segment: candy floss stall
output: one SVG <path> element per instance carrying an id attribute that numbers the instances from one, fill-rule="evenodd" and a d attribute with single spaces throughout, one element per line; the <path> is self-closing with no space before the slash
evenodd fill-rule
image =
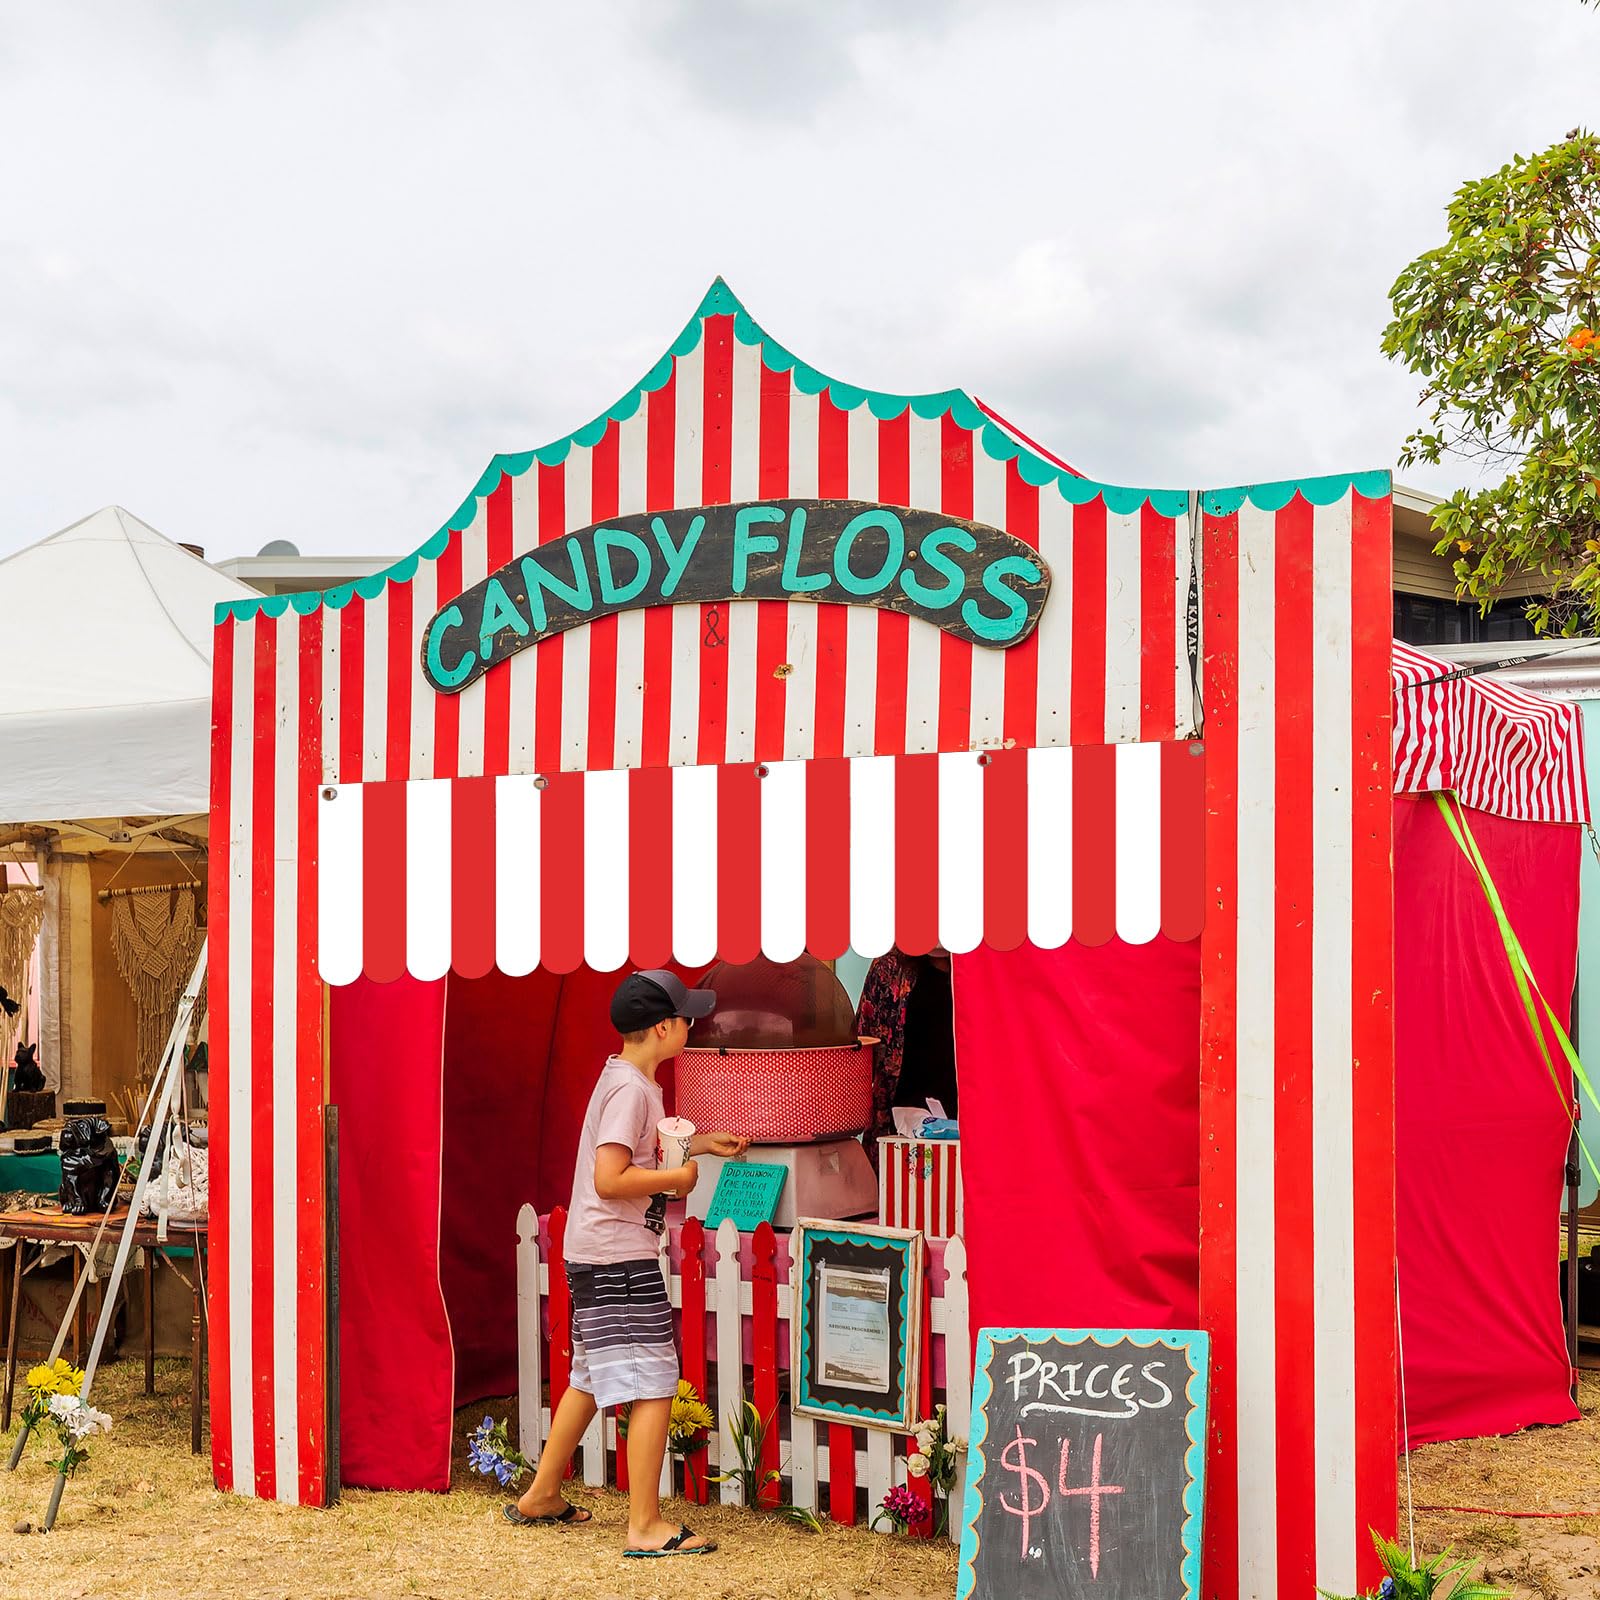
<path id="1" fill-rule="evenodd" d="M 605 998 L 626 965 L 706 969 L 948 949 L 959 1013 L 977 995 L 998 1026 L 1046 956 L 1160 1014 L 1178 950 L 1199 947 L 1200 1046 L 1146 1031 L 1117 1061 L 1129 1097 L 1186 1072 L 1200 1083 L 1200 1319 L 1212 1340 L 1205 1592 L 1270 1593 L 1280 1574 L 1354 1588 L 1369 1526 L 1393 1528 L 1396 1484 L 1390 880 L 1389 483 L 1381 474 L 1197 493 L 1114 488 L 1078 477 L 965 393 L 889 396 L 827 378 L 769 338 L 719 280 L 662 360 L 607 414 L 543 450 L 496 458 L 458 512 L 414 557 L 352 587 L 224 607 L 216 640 L 213 911 L 212 1442 L 217 1483 L 236 1492 L 320 1505 L 343 1483 L 445 1488 L 455 1404 L 520 1390 L 525 1439 L 566 1378 L 559 1258 L 577 1122 L 606 1048 Z M 1052 1177 L 1017 1160 L 1048 1122 L 1023 1041 L 962 1059 L 961 1236 L 929 1225 L 912 1414 L 939 1400 L 963 1408 L 976 1329 L 1037 1323 L 1073 1267 L 1064 1240 L 1085 1221 L 1018 1203 Z M 787 1498 L 864 1522 L 869 1488 L 902 1472 L 905 1435 L 803 1417 L 792 1410 L 788 1228 L 705 1228 L 699 1193 L 668 1231 L 686 1370 L 713 1394 L 724 1449 L 734 1384 L 781 1417 L 770 1441 Z M 1318 1267 L 1263 1341 L 1246 1319 L 1310 1239 Z M 840 1177 L 837 1216 L 878 1209 L 859 1172 Z M 609 1421 L 583 1453 L 589 1476 L 617 1472 Z M 1108 1118 L 1107 1159 L 1137 1160 L 1139 1135 Z M 1274 1186 L 1295 1199 L 1293 1227 L 1272 1225 Z M 800 1149 L 817 1128 L 803 1120 L 772 1137 Z M 819 1106 L 823 1074 L 788 1076 Z M 861 1110 L 830 1125 L 848 1141 Z"/>

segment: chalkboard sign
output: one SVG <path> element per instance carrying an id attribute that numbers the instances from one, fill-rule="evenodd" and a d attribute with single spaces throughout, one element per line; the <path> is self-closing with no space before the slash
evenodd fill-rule
<path id="1" fill-rule="evenodd" d="M 752 1232 L 763 1222 L 772 1222 L 787 1175 L 787 1168 L 781 1165 L 728 1160 L 722 1167 L 710 1204 L 705 1227 L 714 1231 L 724 1219 L 732 1219 L 741 1232 Z"/>
<path id="2" fill-rule="evenodd" d="M 984 1329 L 978 1336 L 958 1600 L 1198 1600 L 1209 1341 L 1206 1333 L 1185 1331 Z"/>

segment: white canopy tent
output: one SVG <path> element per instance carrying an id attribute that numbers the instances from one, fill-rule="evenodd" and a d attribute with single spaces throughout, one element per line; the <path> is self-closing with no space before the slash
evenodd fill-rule
<path id="1" fill-rule="evenodd" d="M 39 977 L 41 1061 L 49 1081 L 68 1094 L 102 1093 L 130 1069 L 124 1042 L 133 1028 L 132 1000 L 110 957 L 109 913 L 96 895 L 108 885 L 155 888 L 196 878 L 204 856 L 210 779 L 211 657 L 215 605 L 255 593 L 119 507 L 108 507 L 0 562 L 0 610 L 4 617 L 4 649 L 0 651 L 0 845 L 13 860 L 31 859 L 28 876 L 42 887 L 45 903 Z"/>
<path id="2" fill-rule="evenodd" d="M 96 818 L 158 817 L 204 813 L 208 809 L 213 614 L 216 603 L 247 598 L 253 593 L 119 507 L 108 507 L 0 562 L 5 649 L 0 652 L 0 822 L 29 823 Z"/>

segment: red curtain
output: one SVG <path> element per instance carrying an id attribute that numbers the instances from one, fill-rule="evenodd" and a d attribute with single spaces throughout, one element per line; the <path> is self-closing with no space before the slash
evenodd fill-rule
<path id="1" fill-rule="evenodd" d="M 1570 1123 L 1564 1100 L 1538 1052 L 1481 885 L 1429 796 L 1400 796 L 1395 809 L 1397 1226 L 1407 1419 L 1411 1444 L 1497 1433 L 1574 1418 L 1559 1298 L 1557 1235 Z M 1540 986 L 1565 1025 L 1575 976 L 1581 834 L 1576 826 L 1519 823 L 1472 810 L 1468 821 Z"/>
<path id="2" fill-rule="evenodd" d="M 581 1119 L 605 1058 L 618 1046 L 607 1008 L 620 975 L 583 968 L 561 977 L 538 970 L 519 979 L 492 972 L 482 979 L 377 984 L 365 979 L 330 991 L 330 1085 L 341 1112 L 341 1477 L 346 1484 L 401 1489 L 448 1488 L 453 1409 L 482 1397 L 513 1394 L 517 1388 L 516 1218 L 523 1203 L 544 1211 L 569 1202 Z M 673 968 L 693 984 L 703 969 Z"/>
<path id="3" fill-rule="evenodd" d="M 1193 1327 L 1197 1316 L 1198 1236 L 1199 945 L 1158 938 L 1150 943 L 975 951 L 952 962 L 972 1326 Z"/>
<path id="4" fill-rule="evenodd" d="M 444 1028 L 445 983 L 402 978 L 383 985 L 364 979 L 329 991 L 329 1097 L 340 1111 L 340 1482 L 363 1487 L 433 1490 L 448 1489 L 453 1381 L 451 1331 L 438 1285 L 440 1280 L 441 1044 Z"/>

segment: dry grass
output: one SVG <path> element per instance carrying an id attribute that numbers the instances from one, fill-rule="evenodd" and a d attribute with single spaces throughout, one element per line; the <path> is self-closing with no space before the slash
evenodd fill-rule
<path id="1" fill-rule="evenodd" d="M 208 1458 L 188 1454 L 187 1363 L 158 1363 L 157 1397 L 142 1396 L 142 1363 L 126 1360 L 104 1369 L 95 1400 L 117 1418 L 113 1436 L 95 1442 L 93 1459 L 67 1490 L 55 1531 L 47 1537 L 11 1533 L 17 1521 L 42 1516 L 51 1483 L 45 1444 L 33 1442 L 16 1475 L 0 1474 L 0 1597 L 27 1596 L 29 1600 L 159 1600 L 202 1596 L 228 1600 L 375 1600 L 423 1595 L 441 1600 L 496 1600 L 503 1595 L 570 1600 L 757 1600 L 824 1600 L 861 1595 L 916 1600 L 954 1593 L 956 1558 L 949 1542 L 904 1541 L 834 1527 L 817 1536 L 735 1508 L 675 1506 L 670 1512 L 720 1541 L 716 1556 L 647 1563 L 620 1559 L 626 1504 L 617 1494 L 578 1495 L 596 1514 L 588 1529 L 514 1530 L 499 1520 L 503 1494 L 466 1470 L 460 1447 L 453 1493 L 442 1495 L 347 1492 L 340 1506 L 324 1511 L 296 1510 L 220 1494 L 212 1487 Z M 458 1438 L 470 1426 L 493 1404 L 458 1416 Z"/>
<path id="2" fill-rule="evenodd" d="M 1413 1497 L 1419 1506 L 1477 1508 L 1465 1511 L 1419 1510 L 1415 1516 L 1418 1550 L 1432 1552 L 1449 1545 L 1461 1554 L 1482 1557 L 1487 1578 L 1510 1589 L 1522 1600 L 1592 1600 L 1600 1593 L 1600 1373 L 1584 1373 L 1580 1391 L 1581 1420 L 1562 1427 L 1537 1427 L 1509 1437 L 1471 1440 L 1421 1447 L 1412 1456 Z M 1593 1513 L 1556 1519 L 1495 1517 L 1494 1511 Z"/>

